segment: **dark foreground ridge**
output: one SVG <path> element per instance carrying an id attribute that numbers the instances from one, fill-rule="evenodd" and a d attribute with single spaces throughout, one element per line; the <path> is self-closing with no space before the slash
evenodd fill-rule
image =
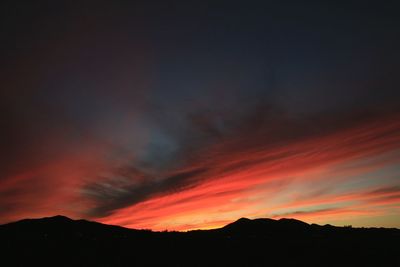
<path id="1" fill-rule="evenodd" d="M 359 228 L 310 225 L 299 220 L 289 219 L 274 220 L 270 219 L 251 219 L 242 218 L 219 229 L 184 232 L 154 232 L 146 230 L 135 230 L 83 220 L 73 220 L 63 216 L 57 216 L 39 219 L 28 219 L 0 226 L 1 253 L 4 266 L 400 266 L 399 246 L 400 242 L 400 229 Z"/>

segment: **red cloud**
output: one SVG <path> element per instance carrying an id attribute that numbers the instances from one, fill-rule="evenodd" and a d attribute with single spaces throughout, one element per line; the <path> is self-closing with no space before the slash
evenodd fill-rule
<path id="1" fill-rule="evenodd" d="M 230 141 L 202 151 L 203 155 L 193 164 L 191 168 L 204 168 L 208 170 L 192 178 L 195 186 L 164 194 L 158 194 L 132 206 L 117 210 L 112 214 L 98 220 L 103 222 L 141 228 L 163 229 L 167 228 L 184 230 L 212 226 L 220 226 L 219 222 L 225 222 L 243 216 L 265 216 L 271 213 L 291 209 L 301 210 L 305 207 L 319 210 L 319 212 L 300 213 L 295 211 L 284 214 L 310 220 L 318 216 L 332 216 L 339 214 L 344 218 L 350 218 L 357 215 L 370 215 L 378 213 L 372 206 L 399 203 L 399 199 L 392 195 L 398 193 L 374 191 L 370 189 L 366 192 L 361 188 L 354 188 L 352 193 L 329 193 L 306 197 L 302 199 L 280 201 L 279 206 L 276 199 L 285 194 L 295 194 L 303 188 L 285 188 L 285 183 L 290 183 L 291 177 L 301 177 L 300 182 L 297 178 L 296 184 L 306 183 L 317 190 L 320 184 L 336 184 L 331 181 L 327 181 L 325 175 L 333 175 L 326 170 L 334 168 L 343 177 L 338 177 L 338 183 L 342 178 L 364 173 L 398 162 L 396 158 L 391 158 L 386 162 L 380 162 L 365 166 L 356 166 L 350 170 L 346 170 L 346 165 L 357 160 L 365 160 L 400 148 L 400 121 L 398 116 L 393 117 L 369 122 L 358 126 L 323 136 L 294 141 L 288 144 L 263 147 L 261 139 L 258 146 L 236 150 L 231 147 L 236 143 Z M 342 205 L 341 208 L 321 210 L 322 205 Z M 357 202 L 361 209 L 349 206 L 352 202 Z M 203 218 L 210 218 L 206 222 Z"/>

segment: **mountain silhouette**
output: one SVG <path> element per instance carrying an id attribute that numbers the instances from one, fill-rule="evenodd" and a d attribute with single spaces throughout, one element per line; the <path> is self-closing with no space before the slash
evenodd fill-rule
<path id="1" fill-rule="evenodd" d="M 209 230 L 198 230 L 186 232 L 155 232 L 147 230 L 135 230 L 83 220 L 75 220 L 62 216 L 56 216 L 38 219 L 27 219 L 0 226 L 0 233 L 2 260 L 8 266 L 400 266 L 398 247 L 400 243 L 400 230 L 381 228 L 359 228 L 312 225 L 293 219 L 252 219 L 242 218 L 221 228 Z"/>
<path id="2" fill-rule="evenodd" d="M 227 225 L 222 228 L 225 232 L 229 232 L 242 235 L 249 234 L 272 234 L 276 233 L 283 234 L 292 233 L 299 234 L 308 230 L 310 226 L 306 223 L 295 219 L 288 219 L 284 218 L 279 220 L 276 220 L 264 218 L 255 219 L 251 220 L 247 218 L 242 218 L 232 223 Z"/>

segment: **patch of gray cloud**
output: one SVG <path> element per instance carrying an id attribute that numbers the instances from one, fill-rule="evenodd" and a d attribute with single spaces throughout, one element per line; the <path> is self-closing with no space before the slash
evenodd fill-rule
<path id="1" fill-rule="evenodd" d="M 327 212 L 341 210 L 341 208 L 322 208 L 320 209 L 303 210 L 299 210 L 291 212 L 276 213 L 272 214 L 271 215 L 272 218 L 290 216 L 302 215 L 313 214 L 323 213 Z"/>
<path id="2" fill-rule="evenodd" d="M 149 177 L 141 177 L 138 182 L 135 176 L 130 179 L 123 177 L 118 178 L 112 177 L 98 179 L 102 181 L 89 184 L 81 190 L 81 194 L 95 201 L 96 207 L 86 212 L 88 216 L 101 217 L 109 215 L 115 210 L 136 204 L 158 194 L 167 194 L 189 188 L 195 186 L 198 181 L 197 177 L 206 171 L 202 169 L 197 169 L 178 173 L 172 175 L 161 179 L 156 179 Z"/>
<path id="3" fill-rule="evenodd" d="M 399 193 L 400 195 L 400 185 L 396 185 L 392 186 L 388 186 L 379 188 L 368 192 L 367 194 L 370 195 L 377 195 L 377 196 L 386 194 Z"/>
<path id="4" fill-rule="evenodd" d="M 249 160 L 245 158 L 237 161 L 237 155 L 250 154 L 269 149 L 274 146 L 288 146 L 292 143 L 304 138 L 307 139 L 321 136 L 335 132 L 350 125 L 354 126 L 354 117 L 361 121 L 371 118 L 369 112 L 365 115 L 357 113 L 353 114 L 346 114 L 341 117 L 336 114 L 314 119 L 314 127 L 306 127 L 310 121 L 294 120 L 272 109 L 265 109 L 264 114 L 256 107 L 254 112 L 244 117 L 243 122 L 236 121 L 238 127 L 232 127 L 233 131 L 228 133 L 220 132 L 216 135 L 208 133 L 215 122 L 214 118 L 209 116 L 202 117 L 202 121 L 194 120 L 189 116 L 188 121 L 181 128 L 169 125 L 165 121 L 166 140 L 154 150 L 150 149 L 147 156 L 142 156 L 125 166 L 112 172 L 106 177 L 99 177 L 98 181 L 87 185 L 82 191 L 85 196 L 95 201 L 96 207 L 87 213 L 91 216 L 105 216 L 118 209 L 136 204 L 153 196 L 169 194 L 195 186 L 204 179 L 213 179 L 219 176 L 244 170 L 266 162 L 273 162 L 280 159 L 293 156 L 290 150 L 271 155 L 261 155 L 256 159 Z M 172 146 L 168 143 L 173 141 L 173 150 L 165 153 L 158 153 L 165 146 Z M 164 169 L 177 174 L 171 175 L 162 175 Z M 327 192 L 323 190 L 312 193 L 313 197 Z M 183 133 L 191 135 L 180 138 Z M 214 146 L 219 147 L 216 151 L 211 150 Z M 188 167 L 190 171 L 179 171 Z M 197 123 L 201 123 L 200 127 L 196 127 Z"/>

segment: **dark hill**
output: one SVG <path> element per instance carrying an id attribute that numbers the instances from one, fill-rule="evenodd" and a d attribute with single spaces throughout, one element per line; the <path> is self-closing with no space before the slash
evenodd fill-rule
<path id="1" fill-rule="evenodd" d="M 304 232 L 310 229 L 310 225 L 304 222 L 298 220 L 292 219 L 285 219 L 276 220 L 264 218 L 256 219 L 251 220 L 246 218 L 242 218 L 232 223 L 227 225 L 220 230 L 222 230 L 228 233 L 233 233 L 242 235 L 251 234 L 258 234 L 256 235 L 265 234 L 273 234 L 277 233 L 282 234 L 292 233 L 299 234 Z"/>
<path id="2" fill-rule="evenodd" d="M 240 219 L 219 229 L 187 232 L 153 232 L 145 230 L 135 230 L 83 220 L 74 220 L 61 216 L 39 219 L 28 219 L 0 226 L 0 234 L 2 262 L 6 262 L 6 266 L 400 266 L 400 260 L 398 246 L 400 242 L 400 230 L 379 228 L 356 228 L 312 225 L 293 219 Z"/>

